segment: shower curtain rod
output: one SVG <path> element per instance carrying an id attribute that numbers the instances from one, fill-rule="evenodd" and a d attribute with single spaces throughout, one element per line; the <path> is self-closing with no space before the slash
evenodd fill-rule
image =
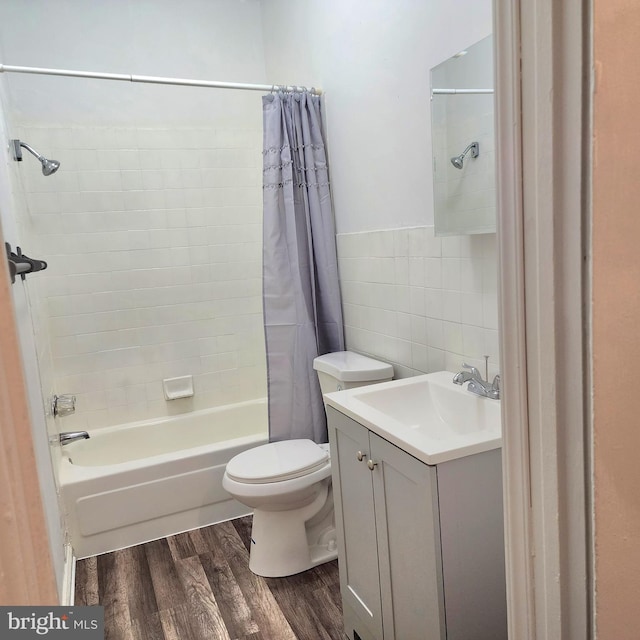
<path id="1" fill-rule="evenodd" d="M 42 75 L 74 77 L 134 82 L 139 83 L 158 84 L 212 88 L 232 89 L 262 91 L 280 91 L 291 92 L 307 90 L 316 95 L 321 95 L 321 89 L 293 85 L 257 84 L 223 82 L 167 77 L 148 76 L 140 75 L 104 73 L 73 70 L 18 66 L 0 64 L 0 73 L 20 73 Z"/>
<path id="2" fill-rule="evenodd" d="M 495 93 L 493 89 L 457 89 L 439 88 L 435 88 L 430 92 L 434 95 L 443 95 L 466 94 L 491 94 Z"/>

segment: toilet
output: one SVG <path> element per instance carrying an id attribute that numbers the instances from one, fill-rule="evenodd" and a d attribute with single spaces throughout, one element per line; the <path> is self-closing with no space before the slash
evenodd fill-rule
<path id="1" fill-rule="evenodd" d="M 337 554 L 329 444 L 317 444 L 307 438 L 270 443 L 242 452 L 228 462 L 223 479 L 223 488 L 237 500 L 254 509 L 249 567 L 255 574 L 266 577 L 281 577 L 295 574 L 336 558 Z M 393 376 L 393 366 L 352 352 L 344 351 L 319 356 L 313 361 L 323 394 L 391 380 Z"/>

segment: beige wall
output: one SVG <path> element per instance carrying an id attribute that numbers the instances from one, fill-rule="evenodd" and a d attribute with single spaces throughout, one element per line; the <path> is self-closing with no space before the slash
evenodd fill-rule
<path id="1" fill-rule="evenodd" d="M 640 103 L 639 63 L 640 5 L 636 0 L 594 0 L 594 54 L 596 69 L 594 117 L 593 198 L 593 309 L 595 514 L 596 576 L 596 621 L 599 640 L 637 639 L 640 596 L 640 394 L 636 372 L 640 358 L 640 169 L 640 127 L 637 116 Z"/>

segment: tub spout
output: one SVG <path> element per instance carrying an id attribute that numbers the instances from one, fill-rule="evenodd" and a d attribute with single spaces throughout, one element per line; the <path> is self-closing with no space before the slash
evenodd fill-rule
<path id="1" fill-rule="evenodd" d="M 89 434 L 85 431 L 76 431 L 72 432 L 64 432 L 59 434 L 59 440 L 61 445 L 65 445 L 78 440 L 90 438 Z"/>

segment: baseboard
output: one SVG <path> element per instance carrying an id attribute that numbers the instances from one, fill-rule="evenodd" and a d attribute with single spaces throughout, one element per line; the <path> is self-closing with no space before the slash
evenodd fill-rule
<path id="1" fill-rule="evenodd" d="M 75 588 L 75 577 L 76 559 L 73 553 L 73 550 L 70 544 L 65 544 L 65 555 L 63 577 L 61 599 L 61 606 L 71 606 L 74 604 Z"/>

